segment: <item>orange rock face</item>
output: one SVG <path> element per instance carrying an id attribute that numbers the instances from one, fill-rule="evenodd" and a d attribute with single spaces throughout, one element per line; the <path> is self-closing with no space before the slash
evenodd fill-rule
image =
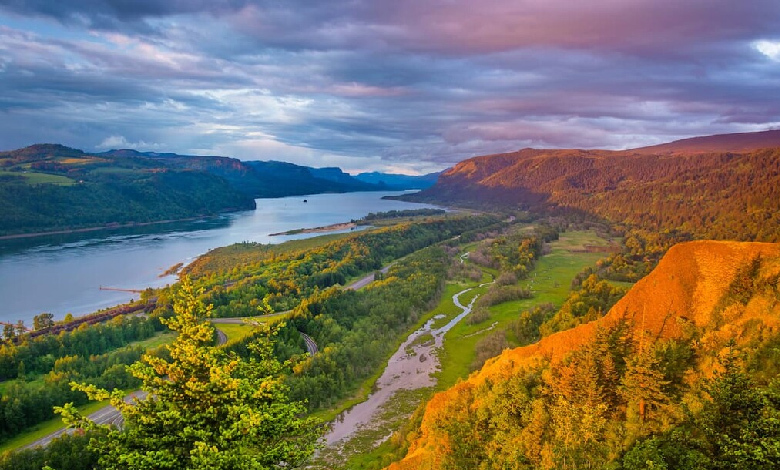
<path id="1" fill-rule="evenodd" d="M 467 389 L 488 381 L 496 382 L 541 362 L 557 363 L 593 339 L 598 328 L 611 326 L 626 320 L 631 325 L 636 342 L 643 338 L 679 338 L 687 324 L 698 327 L 705 331 L 702 342 L 738 339 L 750 328 L 749 322 L 759 320 L 775 331 L 780 331 L 780 307 L 759 297 L 736 309 L 727 308 L 719 313 L 718 327 L 713 327 L 713 313 L 739 273 L 758 257 L 762 259 L 760 276 L 766 277 L 780 274 L 780 244 L 707 241 L 697 241 L 677 245 L 670 249 L 653 272 L 636 284 L 603 318 L 547 337 L 535 344 L 506 351 L 496 358 L 487 362 L 483 368 L 452 388 L 433 397 L 427 406 L 419 438 L 411 447 L 408 454 L 401 462 L 391 465 L 388 469 L 439 469 L 441 449 L 447 446 L 432 429 L 431 423 L 449 419 L 439 411 L 446 409 L 445 403 L 456 399 Z"/>

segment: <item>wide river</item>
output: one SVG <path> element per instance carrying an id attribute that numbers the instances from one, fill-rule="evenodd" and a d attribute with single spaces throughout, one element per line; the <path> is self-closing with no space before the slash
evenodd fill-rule
<path id="1" fill-rule="evenodd" d="M 141 290 L 147 287 L 159 287 L 177 281 L 175 276 L 160 276 L 171 266 L 181 262 L 186 264 L 211 249 L 243 241 L 275 243 L 318 235 L 308 234 L 269 237 L 269 234 L 302 228 L 318 227 L 358 219 L 371 212 L 422 208 L 434 206 L 381 199 L 384 195 L 401 193 L 377 192 L 361 192 L 342 194 L 324 194 L 271 199 L 257 199 L 257 210 L 233 213 L 197 222 L 155 225 L 138 228 L 0 241 L 0 321 L 13 322 L 22 319 L 29 328 L 34 316 L 43 312 L 53 313 L 56 319 L 62 319 L 68 312 L 77 316 L 138 298 L 138 294 L 111 290 L 100 290 L 101 286 L 115 288 Z"/>

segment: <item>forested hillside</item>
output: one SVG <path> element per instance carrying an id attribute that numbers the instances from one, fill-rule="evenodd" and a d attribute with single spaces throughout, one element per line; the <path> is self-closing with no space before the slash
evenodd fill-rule
<path id="1" fill-rule="evenodd" d="M 780 332 L 780 245 L 725 242 L 693 242 L 674 246 L 651 274 L 641 281 L 601 319 L 548 337 L 533 345 L 506 351 L 464 382 L 434 397 L 427 406 L 420 431 L 413 435 L 408 456 L 391 469 L 486 468 L 549 469 L 601 468 L 652 469 L 776 468 L 780 461 L 780 433 L 776 425 L 780 412 L 780 387 L 777 354 Z"/>
<path id="2" fill-rule="evenodd" d="M 56 145 L 38 145 L 16 151 L 0 153 L 0 235 L 72 229 L 113 224 L 144 223 L 217 214 L 226 211 L 255 208 L 254 199 L 231 186 L 224 178 L 205 172 L 177 169 L 162 166 L 147 158 L 135 156 L 113 157 L 88 155 L 78 150 Z"/>
<path id="3" fill-rule="evenodd" d="M 433 187 L 406 199 L 478 206 L 487 205 L 529 209 L 539 212 L 567 210 L 584 211 L 604 218 L 613 223 L 655 231 L 682 231 L 697 238 L 754 241 L 780 241 L 780 143 L 774 148 L 737 153 L 708 151 L 704 141 L 697 141 L 698 152 L 673 152 L 674 147 L 656 153 L 643 150 L 619 152 L 592 150 L 544 150 L 526 149 L 514 153 L 479 157 L 462 162 L 443 174 Z M 765 138 L 756 144 L 766 144 Z M 776 141 L 780 133 L 773 133 Z"/>
<path id="4" fill-rule="evenodd" d="M 212 215 L 229 211 L 255 208 L 254 198 L 264 198 L 332 192 L 387 190 L 388 186 L 359 180 L 335 168 L 318 169 L 277 161 L 241 161 L 234 158 L 215 156 L 191 156 L 130 150 L 115 150 L 92 154 L 55 144 L 40 144 L 13 151 L 0 152 L 0 236 L 24 233 L 74 229 L 112 224 L 145 223 Z M 409 180 L 393 186 L 399 190 L 417 186 Z"/>

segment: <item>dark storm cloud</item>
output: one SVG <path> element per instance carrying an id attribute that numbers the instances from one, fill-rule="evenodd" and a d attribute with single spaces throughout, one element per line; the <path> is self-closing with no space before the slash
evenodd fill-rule
<path id="1" fill-rule="evenodd" d="M 201 1 L 0 0 L 0 117 L 11 124 L 0 130 L 0 143 L 7 147 L 57 139 L 86 149 L 124 143 L 180 152 L 228 153 L 244 158 L 281 159 L 356 167 L 407 167 L 422 171 L 437 169 L 476 154 L 508 151 L 527 146 L 626 148 L 700 134 L 757 130 L 780 124 L 780 4 L 773 0 L 751 0 L 738 3 L 728 0 L 595 0 L 587 3 L 558 0 L 467 0 Z"/>
<path id="2" fill-rule="evenodd" d="M 125 22 L 135 22 L 143 19 L 191 13 L 206 12 L 217 14 L 236 10 L 241 8 L 247 4 L 247 0 L 68 0 L 62 1 L 40 0 L 0 0 L 0 8 L 22 15 L 28 15 L 48 17 L 66 23 L 78 23 L 93 26 L 111 26 L 118 27 Z"/>

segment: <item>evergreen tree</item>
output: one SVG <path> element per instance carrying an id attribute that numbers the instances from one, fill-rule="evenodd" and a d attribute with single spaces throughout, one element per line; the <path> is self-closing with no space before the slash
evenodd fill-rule
<path id="1" fill-rule="evenodd" d="M 189 280 L 184 278 L 174 304 L 174 316 L 164 321 L 170 329 L 178 333 L 176 340 L 169 346 L 170 360 L 147 355 L 139 362 L 130 367 L 130 372 L 144 383 L 142 389 L 148 393 L 147 398 L 127 404 L 118 390 L 110 394 L 111 403 L 123 413 L 124 430 L 97 425 L 81 417 L 72 405 L 67 405 L 59 410 L 70 425 L 91 429 L 103 429 L 106 437 L 93 439 L 90 445 L 100 456 L 100 464 L 108 470 L 155 469 L 259 469 L 299 466 L 314 452 L 319 430 L 315 420 L 300 418 L 305 406 L 299 402 L 289 402 L 282 377 L 283 365 L 273 358 L 271 343 L 267 339 L 253 344 L 251 359 L 245 360 L 234 354 L 212 346 L 214 331 L 210 323 L 203 320 L 212 311 L 199 300 Z M 74 388 L 86 392 L 92 399 L 101 400 L 109 397 L 109 393 L 89 385 L 73 384 Z"/>

